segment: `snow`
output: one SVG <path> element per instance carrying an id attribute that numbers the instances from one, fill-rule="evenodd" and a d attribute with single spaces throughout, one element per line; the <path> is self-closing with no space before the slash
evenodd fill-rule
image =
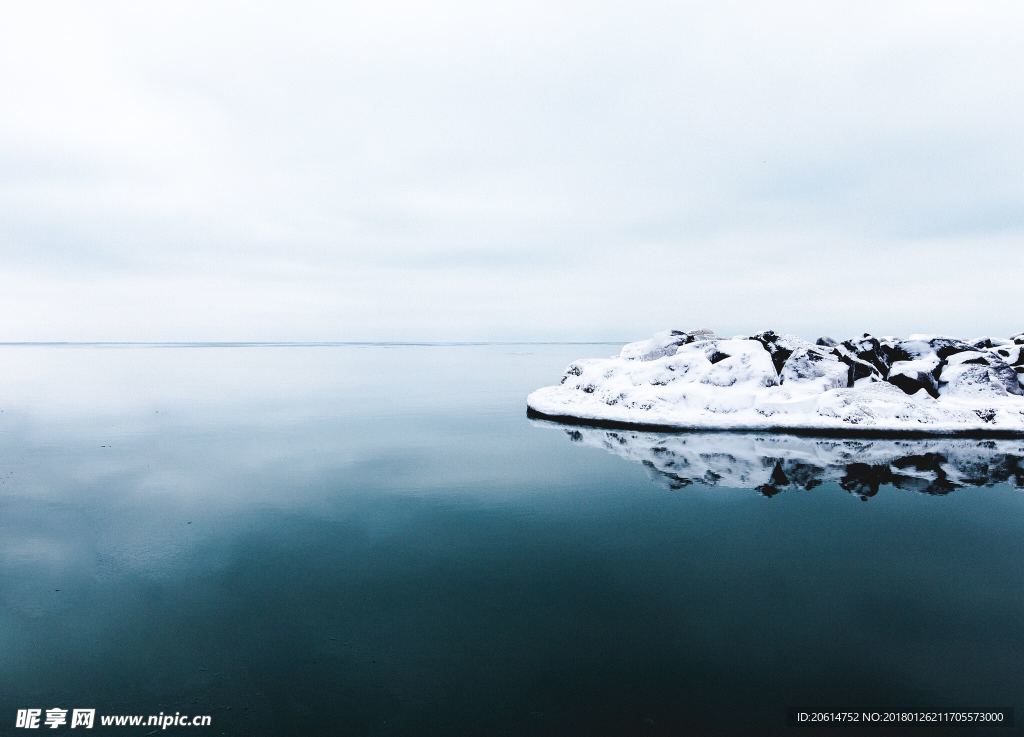
<path id="1" fill-rule="evenodd" d="M 1019 343 L 1003 339 L 980 339 L 969 341 L 930 335 L 876 339 L 868 335 L 832 347 L 770 332 L 725 339 L 706 331 L 673 330 L 625 346 L 616 357 L 578 360 L 568 367 L 560 384 L 536 390 L 526 400 L 532 412 L 545 416 L 635 426 L 654 426 L 684 429 L 810 430 L 877 432 L 1024 434 L 1024 351 Z"/>
<path id="2" fill-rule="evenodd" d="M 915 376 L 921 373 L 931 373 L 941 364 L 938 356 L 933 353 L 924 357 L 911 360 L 899 361 L 893 363 L 890 370 L 890 376 L 899 375 Z"/>
<path id="3" fill-rule="evenodd" d="M 847 387 L 849 380 L 849 369 L 847 365 L 829 356 L 827 351 L 811 347 L 796 348 L 786 361 L 779 375 L 781 383 L 791 387 L 795 385 L 804 385 L 808 393 L 822 393 L 831 389 Z"/>
<path id="4" fill-rule="evenodd" d="M 864 499 L 874 495 L 882 485 L 931 494 L 944 494 L 961 487 L 988 485 L 1007 482 L 1024 489 L 1024 439 L 984 440 L 964 438 L 888 439 L 813 438 L 783 434 L 719 433 L 664 433 L 566 426 L 546 421 L 535 421 L 536 426 L 562 429 L 574 443 L 603 450 L 630 461 L 643 464 L 653 479 L 673 490 L 695 485 L 754 489 L 768 496 L 789 489 L 810 489 L 824 482 L 833 482 Z"/>

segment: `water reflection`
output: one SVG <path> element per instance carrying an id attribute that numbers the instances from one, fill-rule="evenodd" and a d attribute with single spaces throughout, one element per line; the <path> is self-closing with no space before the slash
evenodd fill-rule
<path id="1" fill-rule="evenodd" d="M 572 442 L 602 449 L 627 460 L 643 464 L 653 480 L 675 491 L 694 484 L 752 489 L 769 497 L 790 489 L 812 489 L 826 482 L 836 482 L 841 488 L 867 501 L 885 486 L 933 495 L 943 495 L 963 487 L 1006 483 L 1024 489 L 1024 439 L 983 440 L 966 438 L 900 439 L 826 438 L 760 433 L 662 433 L 562 425 L 534 419 L 533 424 L 563 431 Z"/>
<path id="2" fill-rule="evenodd" d="M 94 707 L 107 714 L 211 713 L 214 734 L 240 737 L 326 734 L 435 737 L 455 735 L 787 735 L 787 704 L 942 708 L 1019 703 L 1024 644 L 1024 497 L 1006 483 L 933 502 L 917 494 L 884 493 L 870 505 L 853 505 L 841 493 L 786 494 L 767 503 L 752 493 L 666 493 L 616 456 L 577 447 L 522 420 L 522 396 L 580 353 L 580 347 L 384 347 L 330 348 L 8 349 L 0 352 L 0 697 L 0 734 L 10 734 L 18 707 Z M 690 459 L 700 437 L 602 433 L 576 428 L 578 436 L 642 462 L 665 484 L 710 483 L 754 488 L 772 481 L 777 465 L 789 483 L 813 484 L 825 450 L 809 440 L 710 435 Z M 947 478 L 995 478 L 996 456 L 944 451 Z M 849 462 L 880 465 L 863 442 L 846 452 Z M 782 441 L 788 450 L 749 454 L 742 443 L 758 448 Z M 915 440 L 906 453 L 921 456 L 935 448 Z"/>

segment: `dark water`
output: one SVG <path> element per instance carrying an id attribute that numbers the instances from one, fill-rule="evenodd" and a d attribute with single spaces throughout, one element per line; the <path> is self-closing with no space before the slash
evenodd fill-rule
<path id="1" fill-rule="evenodd" d="M 556 377 L 571 358 L 611 352 L 608 346 L 320 347 L 4 347 L 0 358 L 0 734 L 13 734 L 16 708 L 95 707 L 100 714 L 211 713 L 213 727 L 169 730 L 169 734 L 286 735 L 535 735 L 813 734 L 786 726 L 786 707 L 939 709 L 1024 708 L 1024 498 L 1004 447 L 949 472 L 954 488 L 929 489 L 933 449 L 908 449 L 898 473 L 852 489 L 832 464 L 819 474 L 745 452 L 707 460 L 712 474 L 691 467 L 718 447 L 713 437 L 677 455 L 666 478 L 657 440 L 639 434 L 614 453 L 601 436 L 574 436 L 525 418 L 524 394 Z M 727 472 L 746 463 L 770 466 L 774 494 Z M 152 728 L 96 729 L 92 734 L 146 735 Z"/>

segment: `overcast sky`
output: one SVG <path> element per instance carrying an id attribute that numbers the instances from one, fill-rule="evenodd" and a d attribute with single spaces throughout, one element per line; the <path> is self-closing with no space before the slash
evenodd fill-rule
<path id="1" fill-rule="evenodd" d="M 770 327 L 803 335 L 928 332 L 1004 334 L 1024 330 L 1024 6 L 1018 3 L 712 2 L 470 2 L 186 3 L 11 3 L 0 29 L 0 340 L 633 339 L 667 327 L 707 327 L 730 334 Z"/>

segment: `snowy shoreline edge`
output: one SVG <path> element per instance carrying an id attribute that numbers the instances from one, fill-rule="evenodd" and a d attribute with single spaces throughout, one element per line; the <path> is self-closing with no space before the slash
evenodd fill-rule
<path id="1" fill-rule="evenodd" d="M 805 435 L 878 437 L 945 436 L 1008 438 L 1024 436 L 1024 333 L 1010 339 L 984 338 L 967 341 L 939 336 L 913 335 L 908 338 L 875 338 L 869 335 L 839 343 L 823 337 L 814 343 L 768 331 L 749 337 L 721 338 L 708 331 L 665 331 L 648 340 L 628 344 L 614 357 L 576 360 L 568 366 L 559 384 L 535 390 L 527 398 L 527 416 L 561 423 L 674 432 L 697 431 L 771 432 Z"/>

